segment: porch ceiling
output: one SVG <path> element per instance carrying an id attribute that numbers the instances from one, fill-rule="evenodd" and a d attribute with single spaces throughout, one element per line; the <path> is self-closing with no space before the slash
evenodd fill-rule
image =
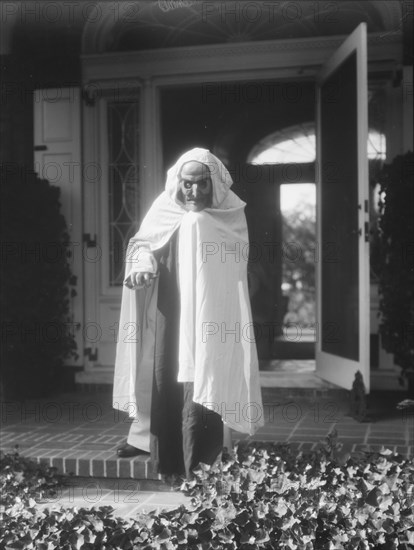
<path id="1" fill-rule="evenodd" d="M 288 1 L 282 0 L 225 0 L 56 0 L 0 1 L 0 54 L 11 54 L 5 64 L 12 80 L 22 79 L 27 87 L 38 88 L 65 85 L 81 85 L 81 55 L 109 52 L 149 50 L 163 48 L 287 39 L 298 39 L 321 36 L 343 36 L 351 33 L 360 22 L 366 22 L 369 33 L 400 34 L 403 47 L 404 64 L 412 64 L 412 0 L 337 0 L 330 2 L 323 0 Z"/>
<path id="2" fill-rule="evenodd" d="M 125 51 L 196 45 L 350 34 L 361 21 L 367 22 L 368 32 L 388 32 L 402 31 L 412 33 L 411 27 L 404 24 L 412 15 L 410 0 L 399 1 L 369 0 L 364 1 L 342 0 L 333 2 L 319 1 L 246 1 L 164 0 L 113 0 L 84 2 L 79 0 L 40 0 L 2 3 L 3 53 L 9 49 L 34 56 L 73 55 L 96 53 L 107 51 Z"/>
<path id="3" fill-rule="evenodd" d="M 113 25 L 111 37 L 105 46 L 111 50 L 130 50 L 151 49 L 163 47 L 252 41 L 348 34 L 362 21 L 367 22 L 369 32 L 384 31 L 394 31 L 401 25 L 402 7 L 399 2 L 387 2 L 369 1 L 365 2 L 349 1 L 330 2 L 288 1 L 273 2 L 263 1 L 176 1 L 160 0 L 149 2 L 136 2 L 136 11 L 131 14 L 127 22 L 122 15 Z M 86 39 L 83 44 L 88 48 L 89 44 Z"/>

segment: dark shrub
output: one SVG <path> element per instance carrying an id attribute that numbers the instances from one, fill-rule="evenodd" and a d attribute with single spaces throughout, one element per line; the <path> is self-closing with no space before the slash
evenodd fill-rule
<path id="1" fill-rule="evenodd" d="M 60 211 L 60 189 L 50 185 L 48 181 L 39 179 L 34 172 L 22 170 L 7 170 L 3 168 L 1 194 L 1 353 L 2 373 L 1 386 L 3 398 L 20 398 L 45 396 L 57 386 L 65 359 L 75 354 L 75 343 L 69 329 L 69 299 L 74 290 L 70 288 L 72 283 L 68 251 L 69 240 L 65 220 Z"/>

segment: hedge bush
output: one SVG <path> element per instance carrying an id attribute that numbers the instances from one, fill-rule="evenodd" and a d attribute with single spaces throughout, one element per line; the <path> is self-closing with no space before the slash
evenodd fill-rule
<path id="1" fill-rule="evenodd" d="M 414 186 L 413 182 L 414 164 L 413 152 L 408 152 L 404 155 L 397 156 L 390 164 L 385 165 L 376 177 L 380 185 L 379 250 L 379 258 L 380 332 L 384 349 L 393 354 L 395 363 L 401 367 L 401 383 L 407 382 L 410 396 L 414 391 L 414 244 L 413 240 L 414 230 L 414 218 L 412 210 L 414 199 Z"/>
<path id="2" fill-rule="evenodd" d="M 0 186 L 1 210 L 1 232 L 2 246 L 1 277 L 2 287 L 0 296 L 2 345 L 2 378 L 1 383 L 2 397 L 8 399 L 45 396 L 57 387 L 65 359 L 75 354 L 75 342 L 70 328 L 69 305 L 70 296 L 75 293 L 69 258 L 69 239 L 64 218 L 60 210 L 60 189 L 50 185 L 48 181 L 40 179 L 31 171 L 16 170 L 6 173 Z"/>

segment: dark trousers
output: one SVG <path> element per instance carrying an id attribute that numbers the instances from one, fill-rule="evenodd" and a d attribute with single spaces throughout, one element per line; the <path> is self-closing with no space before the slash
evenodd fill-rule
<path id="1" fill-rule="evenodd" d="M 177 233 L 174 233 L 169 242 L 156 253 L 159 269 L 159 279 L 154 360 L 154 378 L 151 413 L 151 454 L 155 469 L 159 473 L 167 475 L 185 473 L 188 477 L 192 477 L 192 471 L 201 462 L 212 464 L 221 452 L 223 443 L 223 424 L 219 415 L 193 402 L 194 386 L 192 382 L 181 383 L 177 381 L 179 367 L 178 362 L 179 348 L 180 304 L 179 297 L 180 293 L 177 264 Z"/>
<path id="2" fill-rule="evenodd" d="M 185 470 L 187 478 L 192 478 L 192 470 L 196 468 L 200 462 L 202 462 L 210 465 L 214 463 L 223 448 L 223 424 L 220 415 L 193 401 L 194 389 L 194 384 L 190 382 L 183 383 L 184 389 L 184 402 L 182 418 L 182 435 Z"/>

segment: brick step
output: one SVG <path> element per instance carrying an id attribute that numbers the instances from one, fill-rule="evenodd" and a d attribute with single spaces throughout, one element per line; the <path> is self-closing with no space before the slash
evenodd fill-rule
<path id="1" fill-rule="evenodd" d="M 43 450 L 39 453 L 29 449 L 20 453 L 39 463 L 56 468 L 58 473 L 68 475 L 74 478 L 81 479 L 92 478 L 97 479 L 138 480 L 148 486 L 148 490 L 164 490 L 169 486 L 165 484 L 160 475 L 154 472 L 153 464 L 149 456 L 139 456 L 128 458 L 118 458 L 115 454 L 110 457 L 106 456 L 100 457 L 98 452 L 97 457 L 84 457 L 85 453 L 81 453 L 79 458 L 70 457 L 70 458 L 59 457 L 53 456 L 53 451 L 48 453 Z"/>
<path id="2" fill-rule="evenodd" d="M 100 494 L 104 491 L 115 499 L 119 491 L 131 496 L 138 491 L 151 492 L 171 492 L 173 489 L 169 480 L 163 479 L 161 475 L 154 472 L 153 465 L 149 456 L 141 456 L 129 458 L 107 457 L 85 458 L 81 452 L 79 458 L 68 458 L 56 457 L 53 451 L 48 452 L 44 450 L 38 453 L 34 450 L 26 449 L 21 454 L 45 465 L 55 467 L 59 473 L 67 475 L 65 499 L 70 495 L 74 494 L 83 496 L 84 491 L 88 498 L 93 499 L 94 494 Z M 361 426 L 360 433 L 357 437 L 353 428 L 352 435 L 345 428 L 339 427 L 339 441 L 343 447 L 341 453 L 358 453 L 369 450 L 378 451 L 384 446 L 398 453 L 407 458 L 412 458 L 413 447 L 406 438 L 400 437 L 392 442 L 389 436 L 376 439 L 370 438 L 364 442 L 363 426 Z M 287 435 L 263 434 L 258 434 L 252 439 L 269 443 L 276 441 L 289 443 L 293 450 L 304 452 L 315 450 L 325 438 L 322 432 L 317 434 L 310 430 L 308 434 Z"/>

